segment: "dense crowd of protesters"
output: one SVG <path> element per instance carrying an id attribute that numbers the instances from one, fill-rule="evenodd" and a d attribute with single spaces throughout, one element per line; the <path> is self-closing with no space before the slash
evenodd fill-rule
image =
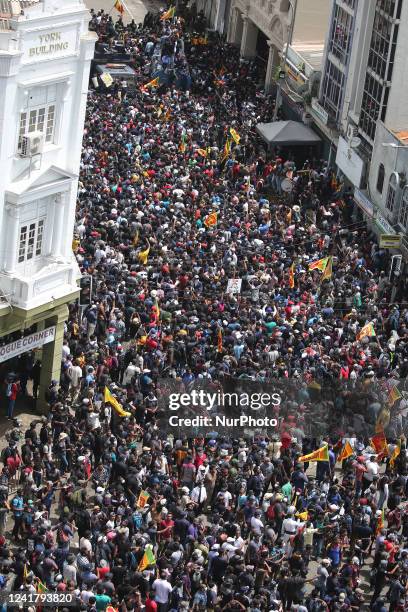
<path id="1" fill-rule="evenodd" d="M 233 46 L 195 38 L 178 17 L 165 21 L 149 16 L 143 27 L 115 22 L 101 11 L 92 15 L 91 26 L 109 47 L 118 40 L 133 57 L 137 83 L 101 85 L 89 94 L 79 187 L 75 247 L 81 271 L 93 279 L 91 301 L 87 307 L 72 306 L 64 340 L 61 378 L 48 388 L 49 416 L 33 422 L 22 437 L 17 429 L 10 429 L 0 479 L 0 586 L 15 591 L 73 593 L 76 610 L 137 612 L 298 610 L 302 612 L 363 610 L 378 612 L 406 610 L 408 559 L 407 467 L 404 435 L 408 413 L 404 382 L 408 369 L 407 310 L 401 288 L 396 293 L 388 278 L 389 260 L 356 216 L 350 194 L 336 180 L 331 168 L 311 149 L 308 161 L 287 149 L 267 151 L 255 135 L 255 124 L 271 120 L 274 99 L 261 93 L 256 63 L 241 60 Z M 215 389 L 225 380 L 266 384 L 288 382 L 287 398 L 275 412 L 279 428 L 241 436 L 232 429 L 187 438 L 180 429 L 163 434 L 158 426 L 160 414 L 160 379 L 175 379 L 185 391 L 199 379 Z M 172 66 L 188 65 L 192 80 L 191 90 L 161 83 L 151 86 L 150 58 L 157 49 L 176 57 L 168 65 L 170 84 Z M 319 448 L 326 448 L 327 460 L 312 464 L 298 458 Z M 332 275 L 309 269 L 309 263 L 331 257 Z M 226 292 L 230 279 L 242 280 L 240 294 Z M 370 439 L 374 435 L 387 437 L 382 453 Z M 281 193 L 283 180 L 292 182 L 292 194 Z M 344 448 L 352 448 L 344 462 L 335 462 Z M 387 401 L 395 386 L 400 390 L 392 403 Z M 360 334 L 370 322 L 375 333 Z"/>

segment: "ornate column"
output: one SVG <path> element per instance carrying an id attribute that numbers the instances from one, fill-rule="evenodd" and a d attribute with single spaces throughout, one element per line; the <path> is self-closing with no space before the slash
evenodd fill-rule
<path id="1" fill-rule="evenodd" d="M 12 274 L 14 271 L 16 266 L 19 246 L 18 242 L 19 238 L 19 207 L 10 204 L 6 204 L 7 220 L 4 226 L 7 228 L 6 251 L 4 261 L 4 269 L 7 274 Z"/>
<path id="2" fill-rule="evenodd" d="M 244 24 L 243 29 L 241 45 L 240 50 L 241 57 L 248 59 L 255 57 L 256 53 L 256 48 L 258 33 L 258 29 L 249 17 L 245 16 L 244 15 L 243 20 Z"/>
<path id="3" fill-rule="evenodd" d="M 52 230 L 51 255 L 54 258 L 61 256 L 61 250 L 62 236 L 64 216 L 65 202 L 65 194 L 56 194 L 54 201 L 54 220 Z"/>
<path id="4" fill-rule="evenodd" d="M 265 80 L 265 93 L 268 94 L 271 92 L 275 74 L 275 72 L 279 64 L 279 54 L 277 49 L 274 43 L 270 39 L 267 43 L 269 47 L 269 52 L 267 68 Z"/>

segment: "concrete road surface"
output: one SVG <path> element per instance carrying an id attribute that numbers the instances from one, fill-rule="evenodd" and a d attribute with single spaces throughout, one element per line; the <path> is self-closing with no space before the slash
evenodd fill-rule
<path id="1" fill-rule="evenodd" d="M 125 10 L 124 17 L 125 22 L 135 19 L 136 23 L 142 22 L 146 13 L 150 10 L 157 11 L 161 6 L 165 6 L 165 3 L 158 0 L 125 0 L 121 1 L 128 10 Z M 114 0 L 84 0 L 87 7 L 97 10 L 102 9 L 109 13 L 110 12 L 115 19 L 119 14 L 114 7 Z"/>

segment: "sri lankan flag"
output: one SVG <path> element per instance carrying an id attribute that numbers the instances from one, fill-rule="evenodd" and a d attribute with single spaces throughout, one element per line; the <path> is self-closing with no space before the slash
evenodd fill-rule
<path id="1" fill-rule="evenodd" d="M 316 269 L 321 270 L 319 271 L 324 272 L 328 264 L 329 258 L 330 257 L 327 257 L 320 259 L 309 264 L 309 271 L 312 271 Z"/>
<path id="2" fill-rule="evenodd" d="M 38 580 L 36 586 L 36 592 L 40 594 L 42 593 L 46 593 L 48 589 L 47 588 L 45 584 L 39 579 Z"/>
<path id="3" fill-rule="evenodd" d="M 150 497 L 150 494 L 146 491 L 142 490 L 139 495 L 137 502 L 137 507 L 139 508 L 143 508 L 146 504 Z"/>
<path id="4" fill-rule="evenodd" d="M 152 550 L 150 546 L 148 545 L 145 550 L 144 554 L 139 564 L 138 569 L 141 572 L 145 570 L 148 566 L 155 565 L 156 561 L 155 557 Z"/>
<path id="5" fill-rule="evenodd" d="M 137 230 L 134 237 L 132 242 L 133 246 L 137 246 L 139 239 L 139 230 Z"/>
<path id="6" fill-rule="evenodd" d="M 400 454 L 401 450 L 401 439 L 399 439 L 397 444 L 391 456 L 389 464 L 391 468 L 394 468 L 395 462 L 395 461 Z"/>
<path id="7" fill-rule="evenodd" d="M 202 149 L 200 148 L 196 150 L 197 154 L 205 158 L 207 157 L 208 153 L 206 149 Z"/>
<path id="8" fill-rule="evenodd" d="M 160 79 L 161 78 L 157 77 L 155 78 L 146 84 L 142 86 L 142 89 L 147 89 L 151 88 L 156 87 L 159 85 Z"/>
<path id="9" fill-rule="evenodd" d="M 295 264 L 294 263 L 290 266 L 289 271 L 289 286 L 292 290 L 293 289 L 295 285 L 294 274 L 294 268 Z"/>
<path id="10" fill-rule="evenodd" d="M 236 144 L 239 144 L 241 138 L 237 131 L 234 128 L 230 127 L 229 132 L 233 139 Z"/>
<path id="11" fill-rule="evenodd" d="M 349 457 L 354 454 L 353 448 L 352 447 L 349 441 L 347 440 L 344 445 L 337 458 L 337 462 L 341 462 Z"/>
<path id="12" fill-rule="evenodd" d="M 222 330 L 223 329 L 219 328 L 217 334 L 217 350 L 220 354 L 222 352 L 223 348 L 223 339 Z"/>
<path id="13" fill-rule="evenodd" d="M 116 0 L 114 4 L 114 8 L 122 15 L 124 14 L 124 7 L 121 1 L 120 0 Z"/>
<path id="14" fill-rule="evenodd" d="M 401 399 L 402 396 L 400 392 L 396 386 L 394 386 L 390 389 L 387 401 L 387 404 L 390 408 L 394 405 L 397 400 Z"/>
<path id="15" fill-rule="evenodd" d="M 329 256 L 328 261 L 328 262 L 323 272 L 323 274 L 321 280 L 321 281 L 325 280 L 329 280 L 332 276 L 332 262 L 333 258 Z"/>
<path id="16" fill-rule="evenodd" d="M 378 536 L 384 528 L 385 526 L 384 520 L 385 516 L 384 509 L 383 509 L 380 516 L 378 517 L 377 522 L 375 533 L 376 536 Z"/>
<path id="17" fill-rule="evenodd" d="M 327 444 L 322 447 L 306 455 L 299 457 L 297 461 L 300 462 L 308 462 L 329 461 L 328 445 Z"/>
<path id="18" fill-rule="evenodd" d="M 185 131 L 183 131 L 179 145 L 178 150 L 183 153 L 186 151 L 187 135 Z"/>
<path id="19" fill-rule="evenodd" d="M 163 21 L 171 19 L 175 16 L 176 7 L 175 6 L 171 6 L 165 13 L 163 13 L 160 19 Z"/>
<path id="20" fill-rule="evenodd" d="M 375 450 L 378 455 L 384 456 L 388 456 L 388 446 L 384 431 L 383 429 L 370 439 L 370 444 Z"/>
<path id="21" fill-rule="evenodd" d="M 373 323 L 369 322 L 358 332 L 356 337 L 357 341 L 359 341 L 363 338 L 367 336 L 368 337 L 372 337 L 376 336 L 376 334 Z"/>
<path id="22" fill-rule="evenodd" d="M 385 406 L 381 410 L 377 418 L 375 429 L 375 430 L 377 434 L 381 434 L 388 425 L 390 421 L 391 416 L 389 407 Z"/>
<path id="23" fill-rule="evenodd" d="M 225 143 L 222 155 L 221 163 L 222 163 L 230 156 L 231 150 L 231 139 L 227 139 Z"/>
<path id="24" fill-rule="evenodd" d="M 204 225 L 208 228 L 215 226 L 217 223 L 218 218 L 218 214 L 216 212 L 212 212 L 205 217 L 204 221 Z"/>
<path id="25" fill-rule="evenodd" d="M 152 307 L 152 312 L 154 320 L 154 321 L 156 324 L 160 324 L 160 310 L 157 299 L 155 303 Z"/>

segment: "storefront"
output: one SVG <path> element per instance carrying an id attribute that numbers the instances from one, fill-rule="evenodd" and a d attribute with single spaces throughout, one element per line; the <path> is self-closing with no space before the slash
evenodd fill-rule
<path id="1" fill-rule="evenodd" d="M 30 317 L 26 316 L 26 312 L 17 308 L 12 309 L 4 304 L 0 309 L 0 393 L 4 391 L 4 383 L 8 374 L 12 373 L 16 375 L 23 381 L 31 379 L 31 370 L 36 360 L 41 362 L 38 399 L 37 407 L 41 410 L 45 405 L 45 393 L 51 379 L 60 379 L 62 352 L 62 343 L 64 332 L 64 325 L 68 315 L 68 306 L 64 299 L 60 304 L 56 303 L 52 309 L 45 307 L 30 311 Z M 69 301 L 75 300 L 78 293 L 74 293 Z"/>

